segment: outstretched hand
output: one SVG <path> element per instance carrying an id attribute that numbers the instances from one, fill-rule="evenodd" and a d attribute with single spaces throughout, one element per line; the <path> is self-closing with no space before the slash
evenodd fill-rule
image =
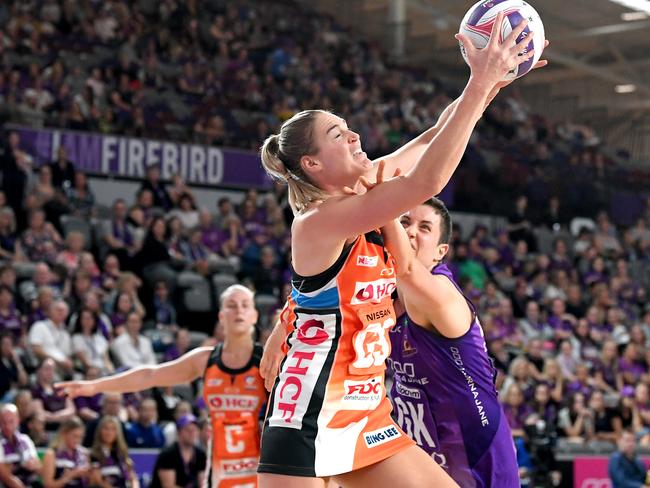
<path id="1" fill-rule="evenodd" d="M 523 21 L 513 29 L 507 37 L 501 41 L 500 29 L 504 18 L 504 12 L 499 12 L 494 22 L 488 43 L 483 49 L 477 49 L 469 38 L 459 33 L 455 35 L 465 53 L 467 61 L 471 69 L 472 77 L 489 87 L 495 87 L 502 82 L 506 75 L 520 64 L 532 58 L 535 53 L 535 49 L 525 52 L 525 48 L 534 34 L 532 30 L 517 43 L 517 39 L 528 24 L 527 19 Z M 545 60 L 536 63 L 535 68 L 540 68 L 547 64 Z"/>
<path id="2" fill-rule="evenodd" d="M 96 390 L 95 385 L 88 381 L 70 381 L 64 382 L 55 383 L 54 386 L 55 390 L 59 396 L 67 396 L 73 399 L 77 397 L 91 397 L 98 393 Z"/>

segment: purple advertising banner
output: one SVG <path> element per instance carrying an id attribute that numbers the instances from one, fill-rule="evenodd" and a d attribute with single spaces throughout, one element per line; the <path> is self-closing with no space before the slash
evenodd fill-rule
<path id="1" fill-rule="evenodd" d="M 64 146 L 69 160 L 78 168 L 91 174 L 131 178 L 144 178 L 147 166 L 159 166 L 163 179 L 169 179 L 177 173 L 188 183 L 193 184 L 265 189 L 270 187 L 270 180 L 262 168 L 259 155 L 251 152 L 201 145 L 120 136 L 53 129 L 35 129 L 23 127 L 12 127 L 20 136 L 20 147 L 34 158 L 34 164 L 39 165 L 54 160 L 59 146 Z"/>

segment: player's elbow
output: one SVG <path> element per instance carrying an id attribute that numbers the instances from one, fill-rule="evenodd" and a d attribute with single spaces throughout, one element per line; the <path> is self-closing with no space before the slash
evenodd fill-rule
<path id="1" fill-rule="evenodd" d="M 414 264 L 412 259 L 407 260 L 403 260 L 402 263 L 397 262 L 395 268 L 396 278 L 403 281 L 409 281 L 413 280 L 414 276 Z"/>

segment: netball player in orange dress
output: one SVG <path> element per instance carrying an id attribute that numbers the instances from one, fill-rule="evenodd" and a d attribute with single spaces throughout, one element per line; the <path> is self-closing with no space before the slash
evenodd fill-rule
<path id="1" fill-rule="evenodd" d="M 212 437 L 209 455 L 211 466 L 210 475 L 206 477 L 208 487 L 230 488 L 256 486 L 260 436 L 259 417 L 268 397 L 258 370 L 263 348 L 253 341 L 253 328 L 258 318 L 254 303 L 254 295 L 250 290 L 240 285 L 232 285 L 221 294 L 219 318 L 224 327 L 225 340 L 214 347 L 203 347 L 192 350 L 176 360 L 158 365 L 135 368 L 124 373 L 92 381 L 64 382 L 55 386 L 70 396 L 92 396 L 100 392 L 133 392 L 158 386 L 162 387 L 188 383 L 200 377 L 204 379 L 204 399 L 209 412 L 212 429 Z"/>
<path id="2" fill-rule="evenodd" d="M 457 486 L 446 473 L 392 422 L 384 385 L 385 360 L 390 352 L 389 330 L 396 322 L 391 295 L 396 286 L 393 262 L 386 252 L 377 228 L 442 190 L 457 167 L 473 129 L 507 72 L 533 54 L 519 55 L 515 40 L 526 24 L 522 23 L 502 44 L 494 34 L 488 46 L 479 52 L 461 36 L 467 50 L 472 74 L 463 94 L 445 113 L 440 123 L 395 153 L 384 158 L 388 175 L 400 166 L 406 175 L 389 181 L 364 194 L 345 195 L 345 186 L 361 190 L 361 178 L 374 179 L 377 169 L 362 150 L 360 138 L 341 118 L 322 110 L 302 111 L 284 123 L 279 134 L 267 138 L 262 149 L 262 162 L 269 175 L 289 183 L 289 200 L 295 215 L 292 231 L 292 293 L 282 321 L 289 324 L 286 355 L 272 390 L 262 437 L 259 483 L 262 488 L 322 487 L 329 476 L 345 487 L 387 486 L 430 487 Z"/>

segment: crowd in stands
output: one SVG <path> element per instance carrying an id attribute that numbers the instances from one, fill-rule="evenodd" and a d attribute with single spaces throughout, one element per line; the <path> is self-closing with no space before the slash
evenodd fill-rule
<path id="1" fill-rule="evenodd" d="M 216 344 L 220 329 L 196 331 L 187 317 L 192 307 L 182 289 L 196 287 L 214 312 L 222 286 L 240 281 L 256 290 L 264 311 L 256 334 L 263 341 L 273 314 L 289 293 L 290 212 L 280 184 L 264 196 L 250 189 L 239 202 L 223 196 L 209 208 L 198 208 L 192 190 L 177 176 L 171 183 L 161 181 L 158 168 L 151 167 L 136 194 L 115 199 L 108 211 L 97 204 L 85 174 L 70 163 L 62 147 L 52 163 L 34 168 L 16 133 L 9 131 L 2 143 L 0 210 L 0 401 L 16 404 L 20 428 L 39 448 L 49 444 L 53 431 L 79 416 L 86 424 L 84 445 L 91 446 L 103 415 L 117 416 L 129 447 L 162 447 L 176 439 L 176 424 L 190 414 L 205 419 L 205 410 L 195 388 L 69 400 L 56 395 L 52 386 L 56 378 L 93 378 L 137 365 L 173 359 L 200 343 Z M 540 436 L 556 439 L 559 448 L 609 451 L 623 428 L 634 428 L 642 445 L 650 446 L 650 310 L 647 306 L 650 206 L 615 222 L 610 212 L 610 191 L 618 185 L 628 188 L 643 181 L 606 158 L 595 135 L 587 127 L 555 123 L 529 112 L 524 101 L 511 93 L 489 108 L 459 170 L 452 209 L 494 211 L 509 216 L 502 228 L 455 228 L 448 262 L 465 292 L 477 306 L 488 346 L 499 372 L 496 382 L 513 431 L 530 453 Z M 424 73 L 389 68 L 376 46 L 354 40 L 327 18 L 304 11 L 289 2 L 162 1 L 46 1 L 2 2 L 0 11 L 0 99 L 14 121 L 32 126 L 51 125 L 73 129 L 180 139 L 254 149 L 278 124 L 302 108 L 321 107 L 339 112 L 362 137 L 364 148 L 371 157 L 387 153 L 431 125 L 450 100 L 447 89 L 424 79 Z"/>
<path id="2" fill-rule="evenodd" d="M 391 66 L 377 44 L 358 40 L 331 20 L 289 0 L 278 1 L 170 0 L 158 2 L 152 0 L 91 2 L 86 0 L 13 1 L 0 4 L 0 100 L 13 121 L 31 126 L 46 126 L 168 139 L 192 140 L 200 143 L 258 149 L 261 141 L 296 111 L 317 107 L 332 110 L 341 115 L 361 135 L 369 157 L 383 156 L 432 125 L 459 88 L 436 82 L 434 69 L 408 69 Z M 567 122 L 559 123 L 531 112 L 515 88 L 488 110 L 466 156 L 464 167 L 457 176 L 456 208 L 502 213 L 509 210 L 509 194 L 527 192 L 535 207 L 543 205 L 554 195 L 561 195 L 560 212 L 594 216 L 599 205 L 609 206 L 620 188 L 643 188 L 649 173 L 625 171 L 599 148 L 600 140 L 589 127 Z M 630 213 L 615 217 L 629 225 Z"/>

